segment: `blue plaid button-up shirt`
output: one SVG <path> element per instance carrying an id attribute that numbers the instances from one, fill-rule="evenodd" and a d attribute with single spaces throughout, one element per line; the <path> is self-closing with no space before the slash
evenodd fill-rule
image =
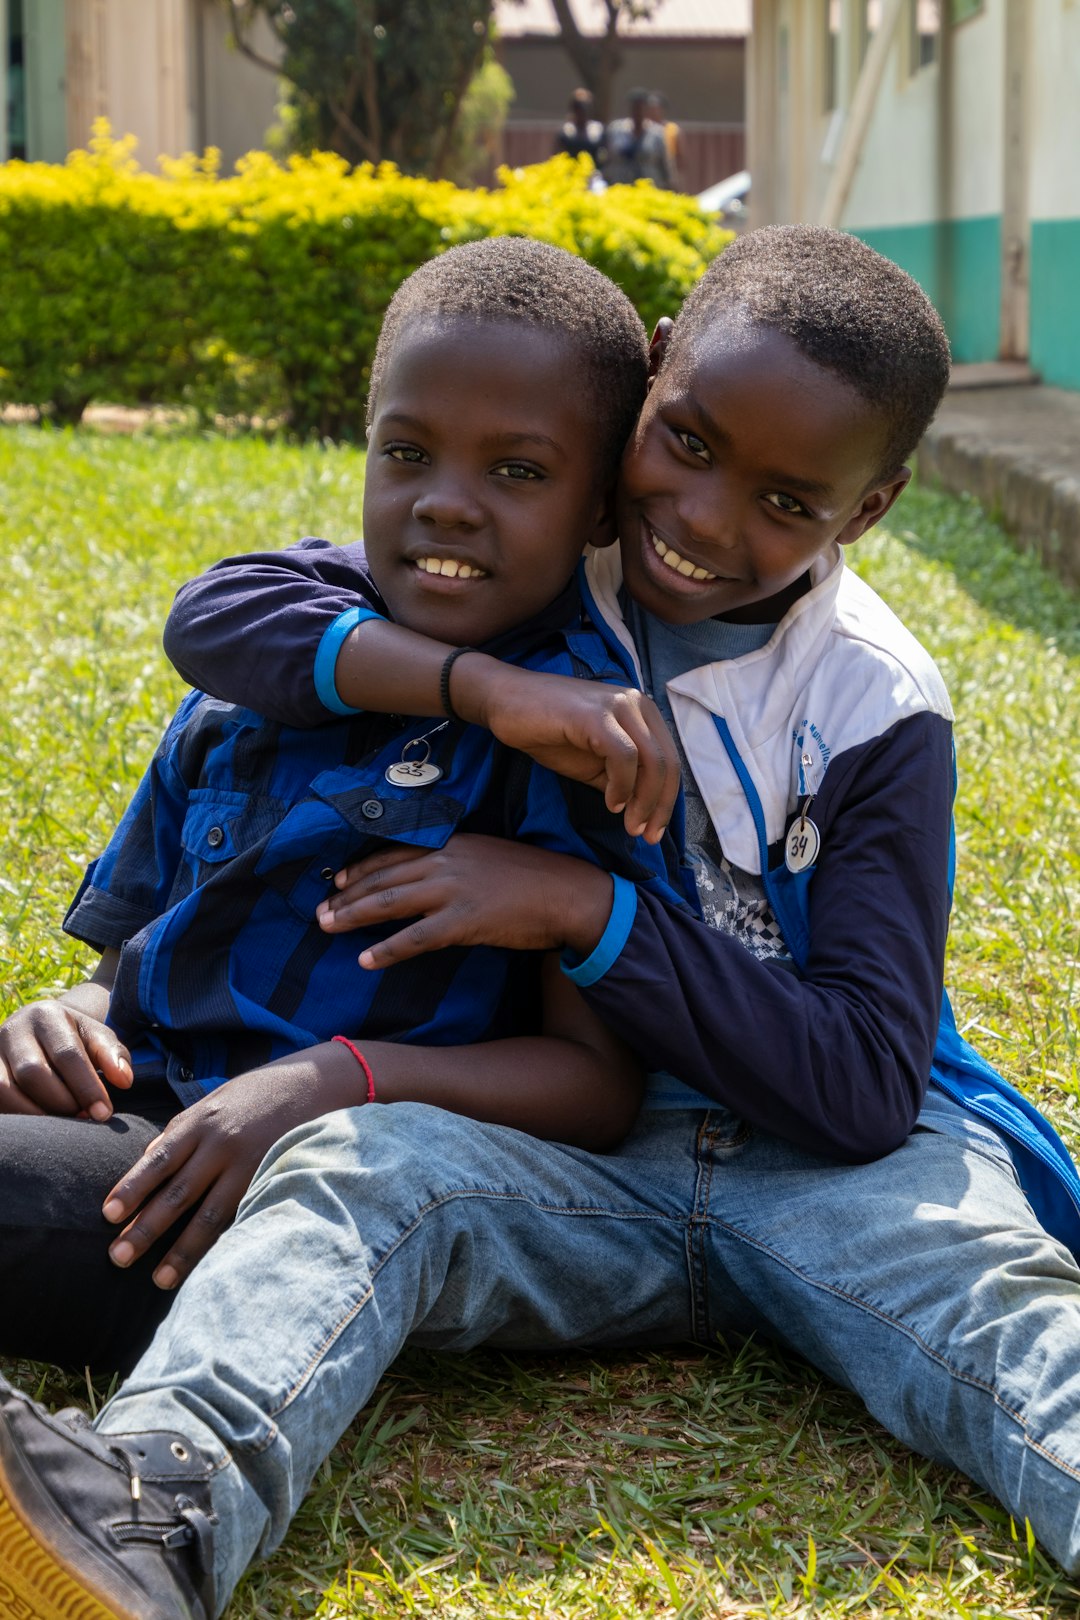
<path id="1" fill-rule="evenodd" d="M 442 716 L 428 720 L 361 713 L 309 730 L 293 729 L 196 692 L 182 702 L 108 848 L 89 868 L 63 926 L 95 947 L 122 950 L 108 1020 L 129 1046 L 137 1074 L 164 1074 L 186 1105 L 240 1072 L 328 1039 L 334 1034 L 428 1045 L 460 1045 L 539 1029 L 539 977 L 535 955 L 486 947 L 446 949 L 378 972 L 359 968 L 358 952 L 401 925 L 328 936 L 315 923 L 315 907 L 331 891 L 334 873 L 389 840 L 438 848 L 457 830 L 512 838 L 581 857 L 681 903 L 684 897 L 672 848 L 631 840 L 596 791 L 558 777 L 473 726 L 451 722 L 428 739 L 442 777 L 427 787 L 395 786 L 384 775 L 409 740 L 440 726 Z M 498 654 L 530 668 L 621 684 L 625 679 L 584 613 L 573 585 L 539 618 L 498 643 Z"/>

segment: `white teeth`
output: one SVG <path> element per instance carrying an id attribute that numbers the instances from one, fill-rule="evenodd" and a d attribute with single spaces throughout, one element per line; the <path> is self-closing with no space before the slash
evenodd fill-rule
<path id="1" fill-rule="evenodd" d="M 468 579 L 485 577 L 483 569 L 449 558 L 422 557 L 415 560 L 418 569 L 431 575 L 438 575 L 442 577 Z"/>
<path id="2" fill-rule="evenodd" d="M 716 579 L 715 575 L 688 560 L 662 541 L 649 530 L 651 542 L 657 554 L 666 565 L 684 577 L 691 577 L 696 580 Z"/>

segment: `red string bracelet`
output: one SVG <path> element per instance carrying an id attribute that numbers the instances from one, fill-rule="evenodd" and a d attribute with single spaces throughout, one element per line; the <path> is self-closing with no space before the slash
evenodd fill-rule
<path id="1" fill-rule="evenodd" d="M 367 1086 L 366 1102 L 371 1103 L 376 1100 L 375 1085 L 373 1074 L 370 1066 L 357 1046 L 346 1036 L 339 1034 L 332 1037 L 332 1042 L 340 1043 L 349 1050 L 358 1063 L 366 1078 Z"/>

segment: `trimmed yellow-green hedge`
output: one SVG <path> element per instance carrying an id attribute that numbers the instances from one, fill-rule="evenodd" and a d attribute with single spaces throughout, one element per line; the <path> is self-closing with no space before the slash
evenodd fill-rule
<path id="1" fill-rule="evenodd" d="M 382 314 L 396 287 L 418 264 L 454 243 L 495 234 L 524 234 L 582 253 L 625 289 L 648 323 L 676 308 L 708 262 L 730 239 L 687 199 L 640 184 L 591 194 L 587 165 L 564 157 L 519 172 L 502 171 L 497 189 L 472 191 L 401 175 L 391 166 L 351 170 L 336 156 L 320 154 L 279 166 L 263 153 L 244 158 L 235 177 L 218 178 L 215 154 L 168 163 L 162 176 L 141 171 L 129 140 L 115 141 L 100 127 L 88 151 L 73 153 L 64 167 L 13 162 L 0 167 L 0 401 L 37 404 L 70 421 L 92 400 L 191 404 L 206 414 L 281 415 L 300 434 L 359 436 L 372 352 Z"/>

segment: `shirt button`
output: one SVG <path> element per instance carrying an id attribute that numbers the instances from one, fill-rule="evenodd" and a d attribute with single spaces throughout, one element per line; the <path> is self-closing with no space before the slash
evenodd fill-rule
<path id="1" fill-rule="evenodd" d="M 380 818 L 384 812 L 384 808 L 380 801 L 376 799 L 370 799 L 363 802 L 361 806 L 361 811 L 365 818 L 374 820 Z"/>
<path id="2" fill-rule="evenodd" d="M 207 833 L 207 842 L 211 848 L 218 848 L 224 841 L 225 835 L 223 829 L 219 826 L 212 826 Z"/>
<path id="3" fill-rule="evenodd" d="M 194 1070 L 188 1066 L 183 1066 L 180 1070 L 180 1077 L 183 1082 L 188 1083 L 194 1080 Z"/>
<path id="4" fill-rule="evenodd" d="M 335 873 L 333 868 L 328 866 L 322 869 L 321 874 L 322 879 L 328 882 L 333 880 Z"/>

